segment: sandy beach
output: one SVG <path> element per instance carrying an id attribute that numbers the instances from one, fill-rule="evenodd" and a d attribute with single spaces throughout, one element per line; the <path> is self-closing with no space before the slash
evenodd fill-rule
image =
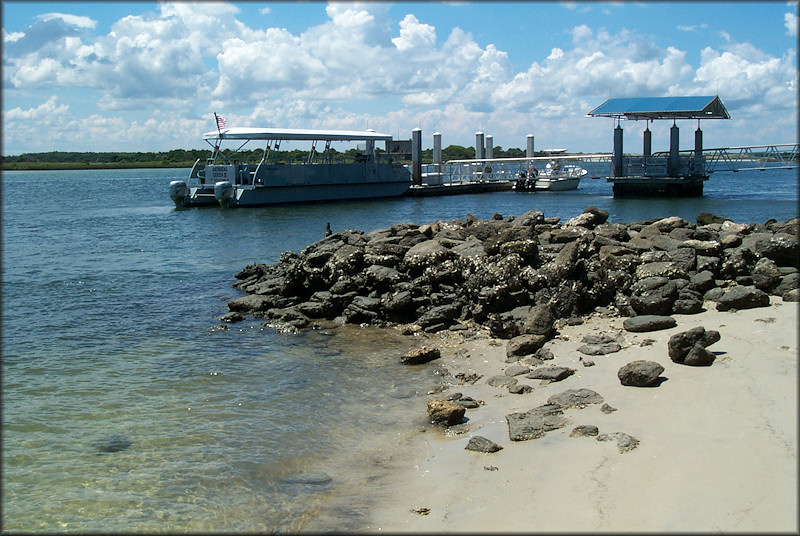
<path id="1" fill-rule="evenodd" d="M 367 530 L 379 532 L 692 531 L 798 531 L 797 402 L 797 305 L 773 296 L 769 307 L 723 312 L 707 301 L 704 313 L 673 316 L 678 326 L 654 332 L 634 333 L 623 330 L 623 318 L 592 314 L 580 325 L 560 325 L 557 337 L 546 344 L 555 357 L 547 363 L 576 369 L 574 374 L 564 380 L 548 383 L 518 375 L 519 382 L 533 387 L 527 394 L 510 394 L 506 388 L 489 386 L 485 381 L 512 365 L 506 362 L 506 342 L 481 333 L 465 336 L 457 332 L 421 336 L 420 343 L 439 346 L 443 356 L 435 362 L 454 374 L 461 372 L 483 375 L 474 384 L 458 382 L 430 398 L 444 398 L 457 392 L 486 403 L 466 411 L 467 422 L 447 428 L 434 427 L 407 440 L 391 477 L 386 481 Z M 570 423 L 535 440 L 510 441 L 506 415 L 543 405 L 554 393 L 583 388 L 594 390 L 616 411 L 601 411 L 601 403 L 563 411 Z M 719 331 L 722 339 L 707 348 L 717 356 L 711 366 L 696 367 L 672 362 L 666 344 L 672 335 L 697 326 Z M 636 360 L 655 361 L 663 366 L 662 383 L 656 387 L 624 387 L 616 375 L 621 366 Z M 585 335 L 606 333 L 618 339 L 621 351 L 590 357 L 577 351 Z M 639 440 L 635 449 L 621 453 L 615 441 L 600 442 L 593 436 L 571 437 L 572 430 L 578 425 L 595 425 L 601 435 L 621 432 Z M 464 450 L 471 437 L 480 435 L 502 446 L 495 454 Z"/>

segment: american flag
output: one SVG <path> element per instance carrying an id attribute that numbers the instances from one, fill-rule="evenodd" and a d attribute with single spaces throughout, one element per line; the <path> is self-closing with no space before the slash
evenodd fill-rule
<path id="1" fill-rule="evenodd" d="M 218 116 L 216 116 L 216 120 L 218 129 L 221 129 L 226 128 L 227 122 L 225 118 Z"/>

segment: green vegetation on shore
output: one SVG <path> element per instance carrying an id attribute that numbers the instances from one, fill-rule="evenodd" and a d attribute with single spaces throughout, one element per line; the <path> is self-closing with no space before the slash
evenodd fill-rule
<path id="1" fill-rule="evenodd" d="M 147 168 L 178 168 L 191 167 L 197 159 L 204 159 L 209 157 L 211 153 L 208 149 L 176 149 L 165 152 L 71 152 L 57 151 L 38 153 L 25 153 L 15 156 L 2 156 L 2 170 L 58 170 L 81 169 L 124 169 Z M 443 161 L 459 159 L 470 159 L 475 157 L 475 148 L 451 145 L 441 151 Z M 307 158 L 307 151 L 299 150 L 290 151 L 271 151 L 269 160 L 279 162 L 302 161 Z M 494 158 L 513 157 L 525 157 L 524 150 L 512 148 L 505 150 L 498 146 L 494 148 Z M 241 151 L 236 154 L 237 158 L 257 163 L 261 158 L 263 152 L 259 149 L 247 151 Z M 331 149 L 335 159 L 343 157 L 346 159 L 353 158 L 357 150 L 352 148 L 342 153 Z M 424 164 L 433 162 L 432 149 L 426 149 L 421 152 Z M 398 155 L 402 159 L 411 155 Z"/>

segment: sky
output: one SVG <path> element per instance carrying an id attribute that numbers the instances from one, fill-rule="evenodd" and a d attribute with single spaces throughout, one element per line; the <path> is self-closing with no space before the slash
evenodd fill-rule
<path id="1" fill-rule="evenodd" d="M 527 134 L 534 134 L 536 149 L 565 148 L 572 152 L 611 152 L 615 120 L 586 115 L 610 97 L 720 96 L 732 119 L 702 121 L 705 147 L 730 147 L 798 142 L 797 2 L 379 2 L 375 3 L 317 2 L 2 2 L 3 52 L 2 155 L 50 151 L 162 151 L 208 147 L 201 134 L 215 129 L 214 112 L 225 118 L 228 126 L 373 130 L 409 140 L 413 128 L 421 128 L 424 148 L 432 147 L 433 132 L 442 133 L 442 145 L 474 146 L 477 131 L 493 137 L 494 147 L 525 149 Z M 640 152 L 645 121 L 623 121 L 625 152 Z M 670 121 L 652 122 L 653 151 L 668 150 Z M 693 148 L 696 120 L 679 121 L 682 149 Z"/>

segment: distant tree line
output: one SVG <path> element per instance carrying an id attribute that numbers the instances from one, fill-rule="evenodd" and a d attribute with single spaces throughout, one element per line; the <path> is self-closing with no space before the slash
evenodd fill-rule
<path id="1" fill-rule="evenodd" d="M 197 159 L 207 159 L 211 153 L 209 149 L 176 149 L 164 152 L 84 152 L 56 151 L 37 153 L 25 153 L 15 156 L 2 156 L 2 169 L 7 170 L 83 169 L 90 168 L 146 168 L 163 167 L 168 168 L 191 167 Z M 270 151 L 270 161 L 281 163 L 303 161 L 308 158 L 308 150 Z M 475 158 L 475 148 L 451 145 L 442 150 L 442 161 Z M 222 151 L 223 156 L 231 156 L 243 161 L 258 162 L 262 157 L 262 149 L 236 152 L 235 156 L 232 150 Z M 498 146 L 493 148 L 493 157 L 498 158 L 525 157 L 525 152 L 517 148 L 504 149 Z M 330 152 L 333 159 L 352 161 L 359 151 L 353 148 L 340 153 L 331 147 Z M 433 159 L 433 149 L 422 150 L 423 163 L 431 163 Z M 385 153 L 381 149 L 376 148 L 376 152 Z"/>

